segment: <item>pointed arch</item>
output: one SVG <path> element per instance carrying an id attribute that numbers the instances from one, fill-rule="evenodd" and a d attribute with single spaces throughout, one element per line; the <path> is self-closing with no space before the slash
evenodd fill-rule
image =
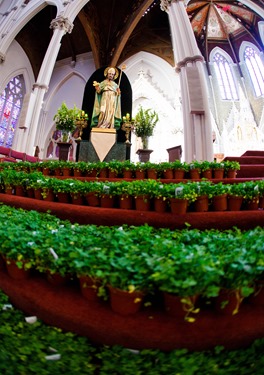
<path id="1" fill-rule="evenodd" d="M 253 89 L 256 97 L 264 96 L 264 66 L 259 49 L 253 44 L 249 42 L 242 42 L 239 52 L 240 57 L 240 61 L 244 63 L 250 78 Z"/>
<path id="2" fill-rule="evenodd" d="M 234 63 L 230 55 L 220 48 L 216 47 L 211 51 L 209 61 L 214 67 L 216 75 L 222 100 L 239 100 L 238 92 L 234 77 L 233 71 L 233 67 Z"/>
<path id="3" fill-rule="evenodd" d="M 15 133 L 18 123 L 23 103 L 25 92 L 25 84 L 24 80 L 23 75 L 17 75 L 10 80 L 6 86 L 0 97 L 0 145 L 5 146 L 11 148 L 13 143 Z"/>

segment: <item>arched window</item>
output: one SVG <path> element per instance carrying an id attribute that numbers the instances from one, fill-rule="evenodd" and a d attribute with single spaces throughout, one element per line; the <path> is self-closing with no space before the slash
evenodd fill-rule
<path id="1" fill-rule="evenodd" d="M 247 46 L 244 51 L 244 58 L 253 86 L 256 96 L 259 96 L 264 95 L 264 66 L 259 55 L 256 50 L 252 47 L 251 46 Z"/>
<path id="2" fill-rule="evenodd" d="M 16 127 L 18 122 L 19 116 L 22 106 L 25 89 L 24 80 L 22 75 L 18 75 L 11 80 L 7 85 L 0 97 L 0 145 L 2 145 L 11 148 L 12 145 Z"/>
<path id="3" fill-rule="evenodd" d="M 214 65 L 221 96 L 222 100 L 238 100 L 238 94 L 233 75 L 231 69 L 230 64 L 227 59 L 224 55 L 218 52 L 216 52 L 213 56 L 212 60 Z"/>

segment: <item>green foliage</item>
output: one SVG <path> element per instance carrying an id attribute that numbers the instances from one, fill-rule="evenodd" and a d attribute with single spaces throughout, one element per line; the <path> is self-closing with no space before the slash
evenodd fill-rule
<path id="1" fill-rule="evenodd" d="M 139 137 L 148 137 L 153 135 L 153 132 L 156 125 L 159 119 L 158 114 L 150 109 L 143 109 L 141 105 L 139 109 L 139 110 L 135 117 L 135 120 L 133 130 L 136 136 Z"/>
<path id="2" fill-rule="evenodd" d="M 68 132 L 72 132 L 75 129 L 76 125 L 76 121 L 77 117 L 81 115 L 82 111 L 74 105 L 74 107 L 70 109 L 70 107 L 69 109 L 64 101 L 59 109 L 58 107 L 57 113 L 54 116 L 53 120 L 55 121 L 56 129 Z"/>
<path id="3" fill-rule="evenodd" d="M 86 375 L 143 375 L 166 375 L 170 374 L 193 375 L 206 375 L 210 374 L 223 375 L 247 375 L 263 373 L 264 359 L 263 355 L 264 345 L 264 339 L 257 340 L 246 348 L 235 350 L 228 350 L 221 346 L 217 346 L 211 350 L 196 352 L 191 352 L 185 349 L 179 349 L 165 352 L 155 349 L 132 350 L 119 346 L 92 345 L 87 338 L 64 332 L 60 329 L 46 325 L 40 320 L 33 324 L 28 324 L 23 313 L 14 307 L 4 293 L 0 291 L 0 333 L 1 339 L 0 362 L 0 373 L 7 375 L 62 375 L 75 375 L 79 374 Z M 46 360 L 49 355 L 59 355 L 59 360 Z"/>

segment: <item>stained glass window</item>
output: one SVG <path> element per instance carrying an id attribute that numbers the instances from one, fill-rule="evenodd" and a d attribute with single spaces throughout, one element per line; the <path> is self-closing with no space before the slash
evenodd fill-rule
<path id="1" fill-rule="evenodd" d="M 22 75 L 18 75 L 11 80 L 7 85 L 5 89 L 2 93 L 0 97 L 0 145 L 2 145 L 11 148 L 14 139 L 15 131 L 18 121 L 23 102 L 23 98 L 25 93 L 25 89 L 24 80 Z"/>
<path id="2" fill-rule="evenodd" d="M 238 94 L 231 68 L 229 63 L 225 56 L 224 56 L 218 52 L 214 54 L 213 58 L 213 62 L 219 86 L 221 97 L 224 100 L 238 100 Z"/>
<path id="3" fill-rule="evenodd" d="M 259 55 L 256 50 L 249 46 L 248 45 L 245 49 L 244 53 L 244 57 L 246 65 L 248 69 L 249 73 L 254 89 L 256 96 L 259 96 L 264 95 L 264 66 L 261 60 Z"/>

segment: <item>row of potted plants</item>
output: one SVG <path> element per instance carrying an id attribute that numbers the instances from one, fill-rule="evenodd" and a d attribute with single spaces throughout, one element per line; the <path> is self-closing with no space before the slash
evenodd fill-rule
<path id="1" fill-rule="evenodd" d="M 213 230 L 203 231 L 188 229 L 182 230 L 156 229 L 147 225 L 136 227 L 106 227 L 73 225 L 47 214 L 41 214 L 34 211 L 27 212 L 2 205 L 0 209 L 1 226 L 0 230 L 1 236 L 0 254 L 5 261 L 8 272 L 15 278 L 14 273 L 10 267 L 16 265 L 23 273 L 23 277 L 30 277 L 30 271 L 34 269 L 44 274 L 58 274 L 62 276 L 77 277 L 86 298 L 93 299 L 98 295 L 106 299 L 110 298 L 111 307 L 125 316 L 131 312 L 125 308 L 122 301 L 121 312 L 113 302 L 112 289 L 132 297 L 133 312 L 137 312 L 143 306 L 143 302 L 154 305 L 160 293 L 179 298 L 184 307 L 184 312 L 176 310 L 175 316 L 184 315 L 185 319 L 191 322 L 196 318 L 191 315 L 199 312 L 195 305 L 198 297 L 214 303 L 224 290 L 235 295 L 235 304 L 232 308 L 232 314 L 236 314 L 243 299 L 263 291 L 264 262 L 263 241 L 263 228 L 257 228 L 247 231 L 235 229 L 224 231 Z M 219 306 L 215 305 L 220 311 L 229 303 L 226 295 Z M 169 313 L 175 314 L 173 308 L 165 307 Z M 256 295 L 252 300 L 257 301 Z M 137 292 L 136 297 L 132 292 Z"/>
<path id="2" fill-rule="evenodd" d="M 27 173 L 10 169 L 7 169 L 0 172 L 0 187 L 2 191 L 11 194 L 28 196 L 34 198 L 60 202 L 94 206 L 100 206 L 106 208 L 119 208 L 143 210 L 153 210 L 162 212 L 171 211 L 174 213 L 182 213 L 177 211 L 178 207 L 173 208 L 180 203 L 184 203 L 184 210 L 195 211 L 206 211 L 210 210 L 217 211 L 263 208 L 264 184 L 264 180 L 249 181 L 229 184 L 221 182 L 217 183 L 207 180 L 178 183 L 162 183 L 156 180 L 108 181 L 83 181 L 76 179 L 61 179 L 45 176 L 40 172 Z M 220 197 L 223 201 L 224 205 L 220 206 Z M 235 199 L 235 206 L 232 205 Z"/>
<path id="3" fill-rule="evenodd" d="M 233 161 L 213 162 L 203 161 L 199 162 L 195 161 L 189 164 L 181 161 L 154 163 L 150 162 L 140 163 L 134 163 L 128 160 L 123 162 L 115 160 L 108 162 L 77 162 L 57 161 L 53 160 L 34 163 L 25 162 L 15 163 L 4 163 L 1 168 L 10 168 L 18 170 L 23 170 L 28 172 L 39 171 L 46 175 L 54 175 L 58 176 L 63 175 L 79 177 L 119 178 L 152 178 L 157 179 L 161 178 L 168 179 L 195 179 L 206 178 L 210 179 L 214 178 L 218 179 L 222 179 L 227 177 L 232 178 L 236 177 L 236 173 L 240 168 L 240 163 Z"/>
<path id="4" fill-rule="evenodd" d="M 218 346 L 209 351 L 192 352 L 185 349 L 179 349 L 165 352 L 157 349 L 131 350 L 121 346 L 95 345 L 88 339 L 69 332 L 65 332 L 60 329 L 45 324 L 40 319 L 31 325 L 26 321 L 27 316 L 13 305 L 7 296 L 0 289 L 0 310 L 1 340 L 0 363 L 0 373 L 8 375 L 17 374 L 36 374 L 41 375 L 54 374 L 69 374 L 96 375 L 122 374 L 131 375 L 138 374 L 153 375 L 184 374 L 207 374 L 214 373 L 218 375 L 224 374 L 237 375 L 238 371 L 242 375 L 248 374 L 253 368 L 255 374 L 261 374 L 263 367 L 263 359 L 264 339 L 255 340 L 249 347 L 236 350 L 228 350 Z"/>

